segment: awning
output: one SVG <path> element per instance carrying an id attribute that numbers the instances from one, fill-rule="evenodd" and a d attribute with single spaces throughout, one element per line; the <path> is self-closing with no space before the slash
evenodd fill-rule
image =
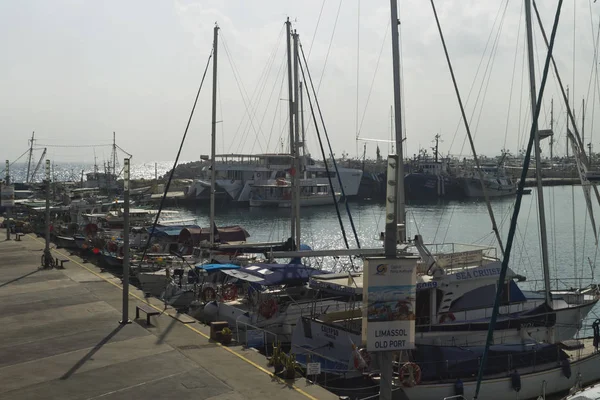
<path id="1" fill-rule="evenodd" d="M 196 270 L 197 269 L 203 269 L 209 272 L 213 271 L 222 270 L 237 270 L 241 268 L 239 265 L 231 264 L 199 264 L 195 265 Z"/>
<path id="2" fill-rule="evenodd" d="M 326 274 L 327 271 L 318 270 L 301 264 L 252 264 L 238 270 L 225 270 L 224 273 L 244 281 L 257 283 L 264 286 L 285 285 L 300 285 L 308 282 L 309 278 L 314 275 Z"/>

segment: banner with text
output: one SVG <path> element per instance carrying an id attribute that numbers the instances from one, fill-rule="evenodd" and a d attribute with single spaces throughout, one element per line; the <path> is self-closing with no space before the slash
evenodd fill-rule
<path id="1" fill-rule="evenodd" d="M 13 207 L 14 205 L 14 186 L 10 185 L 6 185 L 2 184 L 0 188 L 0 206 L 5 207 Z"/>
<path id="2" fill-rule="evenodd" d="M 362 336 L 366 343 L 367 351 L 392 351 L 410 349 L 414 348 L 415 326 L 416 268 L 418 257 L 405 257 L 398 259 L 372 258 L 365 260 L 363 280 L 363 311 Z"/>

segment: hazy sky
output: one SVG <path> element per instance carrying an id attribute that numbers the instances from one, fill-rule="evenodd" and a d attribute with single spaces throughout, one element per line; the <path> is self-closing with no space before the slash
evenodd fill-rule
<path id="1" fill-rule="evenodd" d="M 115 130 L 118 144 L 134 155 L 134 163 L 174 159 L 211 49 L 214 23 L 221 26 L 219 48 L 218 153 L 242 153 L 276 151 L 287 144 L 284 20 L 289 16 L 298 32 L 316 85 L 320 82 L 319 99 L 335 153 L 362 154 L 363 142 L 357 142 L 357 119 L 361 138 L 388 139 L 390 135 L 390 106 L 392 102 L 392 81 L 389 1 L 383 0 L 313 0 L 193 1 L 103 0 L 24 0 L 0 2 L 0 158 L 13 160 L 26 150 L 33 130 L 42 145 L 98 145 L 110 143 Z M 438 0 L 436 4 L 464 102 L 473 86 L 467 108 L 479 153 L 496 156 L 504 146 L 514 153 L 521 149 L 530 114 L 526 69 L 523 0 Z M 398 1 L 400 6 L 404 116 L 408 156 L 418 152 L 420 147 L 430 147 L 436 133 L 442 134 L 441 152 L 469 156 L 469 146 L 463 146 L 465 132 L 429 1 L 423 0 Z M 577 119 L 581 116 L 581 99 L 586 97 L 586 137 L 600 152 L 600 136 L 595 135 L 594 110 L 600 106 L 594 68 L 595 43 L 600 16 L 600 5 L 590 0 L 566 0 L 563 7 L 555 52 L 562 78 L 574 94 Z M 210 152 L 210 117 L 212 78 L 210 68 L 181 158 L 191 161 Z M 556 154 L 565 154 L 565 118 L 554 75 L 550 75 L 540 125 L 549 127 L 550 97 L 555 97 Z M 55 161 L 93 161 L 94 148 L 50 147 L 48 156 Z M 539 1 L 544 23 L 549 35 L 557 0 Z M 312 154 L 318 156 L 318 146 L 306 100 L 307 143 Z M 538 84 L 545 52 L 537 24 L 535 25 Z M 100 163 L 109 156 L 110 148 L 94 147 Z M 376 142 L 367 143 L 367 156 L 375 156 Z M 388 154 L 388 145 L 381 143 L 382 154 Z"/>

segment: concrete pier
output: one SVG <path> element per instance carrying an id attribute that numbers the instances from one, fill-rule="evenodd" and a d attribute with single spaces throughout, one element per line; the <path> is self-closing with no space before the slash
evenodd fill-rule
<path id="1" fill-rule="evenodd" d="M 68 260 L 63 270 L 39 270 L 44 243 L 30 234 L 17 241 L 0 241 L 0 399 L 142 399 L 220 399 L 227 400 L 250 399 L 337 399 L 335 395 L 302 379 L 283 381 L 272 374 L 263 355 L 238 346 L 226 347 L 209 340 L 209 328 L 186 315 L 177 315 L 174 310 L 168 310 L 155 298 L 148 302 L 163 313 L 151 318 L 151 325 L 147 327 L 145 316 L 126 325 L 120 325 L 122 294 L 120 279 L 62 250 L 52 250 L 54 257 Z M 135 305 L 147 302 L 140 290 L 131 287 L 129 316 L 135 317 Z"/>

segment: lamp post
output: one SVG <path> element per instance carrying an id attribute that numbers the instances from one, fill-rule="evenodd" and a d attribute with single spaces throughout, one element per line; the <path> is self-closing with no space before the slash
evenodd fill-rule
<path id="1" fill-rule="evenodd" d="M 128 316 L 129 298 L 129 268 L 130 264 L 129 255 L 129 230 L 130 218 L 129 214 L 130 176 L 130 160 L 126 157 L 124 160 L 124 167 L 123 171 L 124 177 L 124 195 L 123 228 L 123 279 L 122 277 L 123 291 L 122 318 L 119 324 L 129 324 L 131 322 Z"/>
<path id="2" fill-rule="evenodd" d="M 50 201 L 50 160 L 47 158 L 45 168 L 45 182 L 44 180 L 45 188 L 45 243 L 43 268 L 52 268 L 53 262 L 52 255 L 50 251 L 50 209 L 49 205 Z"/>

